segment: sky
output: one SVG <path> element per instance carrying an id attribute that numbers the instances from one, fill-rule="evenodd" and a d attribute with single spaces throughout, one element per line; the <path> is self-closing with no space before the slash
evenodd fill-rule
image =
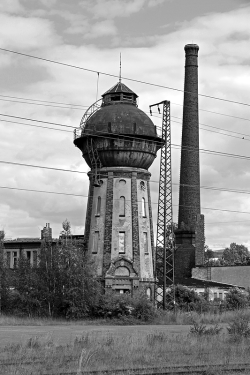
<path id="1" fill-rule="evenodd" d="M 57 237 L 62 229 L 61 224 L 66 218 L 70 221 L 73 234 L 84 234 L 84 228 L 88 189 L 88 168 L 79 151 L 73 144 L 73 128 L 78 127 L 86 109 L 118 81 L 120 52 L 122 55 L 122 72 L 123 82 L 139 95 L 139 108 L 148 113 L 149 105 L 164 100 L 171 101 L 172 145 L 172 165 L 174 221 L 177 221 L 177 214 L 183 92 L 172 89 L 184 90 L 184 44 L 193 43 L 199 44 L 199 82 L 200 132 L 201 210 L 205 217 L 206 244 L 213 249 L 221 249 L 234 242 L 250 246 L 250 194 L 250 135 L 250 59 L 249 38 L 250 0 L 242 0 L 39 0 L 0 0 L 0 48 L 80 67 L 89 70 L 82 70 L 0 50 L 0 166 L 1 170 L 0 197 L 0 229 L 4 229 L 7 238 L 28 237 L 39 237 L 41 229 L 49 222 L 53 230 L 53 236 Z M 158 186 L 160 153 L 150 169 L 152 175 L 151 190 L 154 225 L 157 219 Z M 30 164 L 35 166 L 71 170 L 76 172 L 60 171 L 17 165 L 9 163 Z M 68 195 L 17 190 L 13 188 L 72 194 Z M 161 115 L 154 114 L 153 121 L 157 126 L 161 126 Z M 210 151 L 233 154 L 229 156 L 216 155 Z M 232 102 L 205 97 L 201 95 L 228 100 Z"/>

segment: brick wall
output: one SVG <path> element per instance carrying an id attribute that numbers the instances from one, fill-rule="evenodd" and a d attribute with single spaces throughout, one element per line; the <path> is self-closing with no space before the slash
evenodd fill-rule
<path id="1" fill-rule="evenodd" d="M 132 233 L 133 253 L 133 257 L 134 267 L 137 272 L 139 277 L 140 277 L 140 259 L 139 238 L 139 229 L 138 214 L 138 210 L 137 189 L 137 173 L 132 171 L 131 190 L 132 214 Z"/>
<path id="2" fill-rule="evenodd" d="M 112 237 L 112 222 L 113 200 L 113 172 L 109 172 L 108 174 L 107 191 L 106 200 L 105 221 L 104 241 L 103 256 L 103 277 L 105 277 L 106 272 L 108 269 L 110 265 L 111 261 L 111 257 Z"/>
<path id="3" fill-rule="evenodd" d="M 86 252 L 89 248 L 89 242 L 91 223 L 91 218 L 93 202 L 94 189 L 93 180 L 93 175 L 91 172 L 87 175 L 89 175 L 89 181 L 90 179 L 89 185 L 88 200 L 86 214 L 85 226 L 84 241 L 84 246 Z"/>
<path id="4" fill-rule="evenodd" d="M 204 244 L 205 240 L 204 229 L 204 215 L 197 215 L 197 219 L 195 231 L 195 265 L 203 265 L 204 263 Z"/>
<path id="5" fill-rule="evenodd" d="M 151 197 L 150 188 L 150 184 L 148 179 L 147 183 L 148 199 L 149 214 L 150 226 L 150 227 L 151 245 L 153 261 L 153 270 L 154 268 L 154 256 L 155 258 L 154 249 L 154 233 L 153 226 L 152 209 Z"/>

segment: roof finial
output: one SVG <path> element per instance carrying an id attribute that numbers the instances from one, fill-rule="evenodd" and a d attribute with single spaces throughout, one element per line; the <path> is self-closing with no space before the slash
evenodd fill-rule
<path id="1" fill-rule="evenodd" d="M 120 53 L 120 66 L 119 77 L 119 81 L 121 84 L 121 51 Z"/>

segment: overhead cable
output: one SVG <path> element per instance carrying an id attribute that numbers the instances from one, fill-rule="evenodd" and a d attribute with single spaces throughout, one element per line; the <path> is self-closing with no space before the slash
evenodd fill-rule
<path id="1" fill-rule="evenodd" d="M 82 195 L 80 194 L 66 193 L 54 191 L 39 190 L 33 189 L 20 188 L 4 186 L 0 186 L 0 189 L 14 190 L 40 193 L 52 194 L 69 196 L 80 197 L 88 198 L 89 196 Z M 203 210 L 208 210 L 224 212 L 236 213 L 243 214 L 250 214 L 250 211 L 246 211 L 232 210 L 223 209 L 207 207 L 199 207 Z M 182 207 L 191 208 L 191 206 L 181 205 Z M 151 204 L 158 204 L 158 202 L 151 202 Z M 179 205 L 177 204 L 173 204 L 173 206 L 175 206 L 179 207 Z M 120 199 L 116 199 L 114 200 L 118 200 Z"/>
<path id="2" fill-rule="evenodd" d="M 0 48 L 0 50 L 6 52 L 15 54 L 47 62 L 77 69 L 93 73 L 98 73 L 107 76 L 119 78 L 119 75 L 112 74 L 110 73 L 102 72 L 92 69 L 90 69 L 71 64 L 61 62 L 28 54 L 22 53 L 17 51 L 9 50 L 11 49 Z M 149 82 L 144 81 L 130 78 L 126 77 L 120 77 L 124 80 L 126 80 L 134 82 L 148 85 L 167 89 L 179 92 L 186 92 L 190 94 L 194 94 L 192 92 L 184 91 L 184 90 L 171 87 L 163 85 L 156 84 Z M 226 99 L 204 94 L 198 94 L 199 96 L 215 100 L 241 105 L 245 106 L 250 107 L 250 104 L 233 100 Z"/>

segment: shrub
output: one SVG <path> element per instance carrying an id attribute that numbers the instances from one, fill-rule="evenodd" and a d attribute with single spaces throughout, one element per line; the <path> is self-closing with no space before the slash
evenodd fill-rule
<path id="1" fill-rule="evenodd" d="M 229 334 L 232 335 L 233 338 L 238 339 L 236 338 L 250 337 L 250 331 L 249 322 L 250 320 L 248 316 L 243 314 L 241 314 L 231 322 L 227 328 Z"/>
<path id="2" fill-rule="evenodd" d="M 149 321 L 153 319 L 156 315 L 156 310 L 154 306 L 150 300 L 148 299 L 144 290 L 142 290 L 137 292 L 132 300 L 131 299 L 132 310 L 131 312 L 134 317 L 143 321 Z"/>
<path id="3" fill-rule="evenodd" d="M 247 307 L 249 303 L 248 296 L 246 292 L 238 288 L 231 288 L 227 294 L 226 296 L 226 300 L 227 308 L 234 310 L 234 309 L 238 309 Z"/>
<path id="4" fill-rule="evenodd" d="M 207 335 L 207 336 L 218 335 L 221 331 L 223 328 L 218 326 L 218 324 L 216 324 L 210 327 L 208 327 L 205 325 L 204 324 L 193 321 L 193 325 L 190 329 L 190 333 L 198 336 Z"/>
<path id="5" fill-rule="evenodd" d="M 178 284 L 175 288 L 171 287 L 170 286 L 169 290 L 166 295 L 167 309 L 169 310 L 173 310 L 174 308 L 173 298 L 175 292 L 175 300 L 177 308 L 182 311 L 195 311 L 199 312 L 206 311 L 208 303 L 203 296 L 198 295 L 195 291 L 185 286 L 179 285 Z"/>
<path id="6" fill-rule="evenodd" d="M 101 297 L 100 302 L 93 313 L 93 317 L 115 318 L 124 319 L 126 317 L 130 317 L 144 321 L 149 321 L 153 319 L 156 314 L 156 310 L 153 305 L 148 299 L 143 289 L 139 291 L 134 293 L 133 297 L 129 294 L 116 294 L 111 291 L 106 293 Z"/>

